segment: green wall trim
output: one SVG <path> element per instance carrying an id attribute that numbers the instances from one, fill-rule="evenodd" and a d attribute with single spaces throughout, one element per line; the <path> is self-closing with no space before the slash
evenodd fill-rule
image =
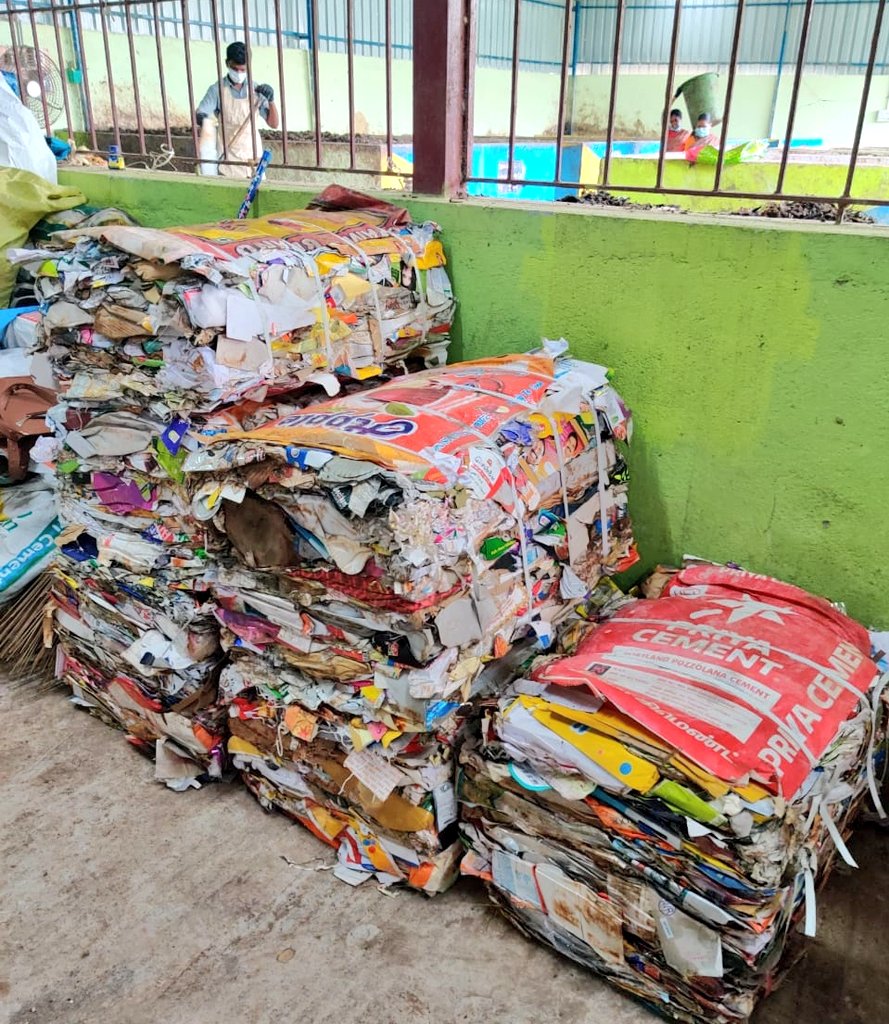
<path id="1" fill-rule="evenodd" d="M 665 161 L 662 182 L 665 188 L 690 190 L 688 195 L 672 196 L 655 193 L 626 193 L 617 184 L 609 189 L 617 195 L 624 195 L 636 202 L 659 204 L 677 202 L 685 209 L 695 212 L 723 212 L 762 205 L 767 200 L 734 199 L 692 194 L 696 191 L 712 190 L 715 180 L 715 166 L 690 165 L 683 157 L 672 157 Z M 835 163 L 808 163 L 789 161 L 782 192 L 789 194 L 832 197 L 844 195 L 849 164 L 837 155 Z M 774 159 L 767 162 L 753 161 L 724 167 L 720 187 L 726 191 L 774 193 L 777 183 L 780 163 Z M 610 177 L 627 186 L 655 186 L 658 159 L 650 157 L 619 157 L 612 165 Z M 889 198 L 889 166 L 862 164 L 856 168 L 851 191 L 852 195 L 868 198 Z"/>
<path id="2" fill-rule="evenodd" d="M 608 364 L 636 417 L 631 504 L 645 567 L 692 553 L 779 576 L 846 604 L 850 613 L 867 623 L 889 628 L 889 367 L 886 338 L 889 321 L 889 234 L 878 228 L 765 222 L 725 217 L 592 210 L 565 206 L 402 197 L 416 219 L 433 219 L 442 226 L 459 307 L 454 358 L 473 358 L 529 348 L 542 336 L 567 337 L 576 356 Z M 244 185 L 180 175 L 65 170 L 61 182 L 79 187 L 94 203 L 121 206 L 147 225 L 191 224 L 235 215 Z M 310 193 L 269 184 L 260 193 L 258 211 L 264 213 L 305 206 Z"/>

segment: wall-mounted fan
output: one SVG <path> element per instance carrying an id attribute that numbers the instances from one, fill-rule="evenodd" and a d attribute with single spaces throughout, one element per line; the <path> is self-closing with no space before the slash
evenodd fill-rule
<path id="1" fill-rule="evenodd" d="M 16 79 L 20 99 L 32 112 L 40 125 L 44 125 L 44 99 L 51 126 L 58 119 L 64 108 L 63 86 L 60 72 L 57 66 L 46 53 L 29 46 L 21 45 L 14 47 L 7 47 L 0 52 L 0 71 Z"/>

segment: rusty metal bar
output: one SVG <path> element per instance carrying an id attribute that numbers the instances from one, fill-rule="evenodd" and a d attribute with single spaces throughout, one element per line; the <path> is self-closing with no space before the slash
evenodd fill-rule
<path id="1" fill-rule="evenodd" d="M 15 12 L 12 8 L 11 0 L 6 0 L 6 14 L 9 24 L 9 40 L 12 46 L 12 61 L 15 66 L 15 78 L 18 83 L 18 92 L 22 91 L 22 66 L 18 61 L 18 45 L 15 37 L 16 33 L 15 24 Z"/>
<path id="2" fill-rule="evenodd" d="M 227 129 L 222 112 L 222 90 L 225 86 L 223 81 L 228 72 L 217 79 L 219 90 L 219 108 L 218 126 L 220 131 L 221 149 L 217 147 L 224 160 L 228 155 Z M 214 1 L 211 5 L 211 12 L 215 51 L 218 73 L 224 66 L 220 30 L 216 4 Z"/>
<path id="3" fill-rule="evenodd" d="M 162 47 L 162 38 L 161 25 L 159 19 L 159 11 L 160 3 L 152 4 L 153 25 L 156 43 L 156 50 L 163 119 L 167 146 L 173 148 L 166 89 Z M 215 4 L 211 5 L 215 13 Z"/>
<path id="4" fill-rule="evenodd" d="M 199 156 L 200 147 L 195 116 L 195 106 L 190 48 L 190 24 L 187 0 L 181 0 L 181 5 L 183 29 L 183 44 L 185 59 L 191 130 L 195 156 Z"/>
<path id="5" fill-rule="evenodd" d="M 40 88 L 40 96 L 44 119 L 45 133 L 49 137 L 52 133 L 52 126 L 45 91 L 43 86 L 42 55 L 37 29 L 34 5 L 29 2 L 28 11 L 31 28 Z"/>
<path id="6" fill-rule="evenodd" d="M 436 195 L 453 195 L 463 184 L 466 122 L 464 118 L 466 33 L 463 0 L 442 0 L 430 5 L 427 0 L 413 0 L 413 63 L 412 70 L 414 122 L 413 130 L 414 150 L 413 188 L 417 192 Z"/>
<path id="7" fill-rule="evenodd" d="M 67 74 L 64 53 L 58 21 L 58 12 L 53 9 L 52 16 L 56 47 L 62 84 L 63 99 L 69 140 L 73 143 L 75 138 L 71 113 Z"/>
<path id="8" fill-rule="evenodd" d="M 276 29 L 276 42 L 278 69 L 279 97 L 281 119 L 280 123 L 282 138 L 282 162 L 287 165 L 288 144 L 286 106 L 285 79 L 281 11 L 281 0 L 274 0 L 275 25 Z"/>
<path id="9" fill-rule="evenodd" d="M 743 16 L 745 7 L 745 0 L 737 0 L 737 9 L 732 44 L 724 108 L 722 118 L 722 128 L 714 182 L 714 189 L 718 189 L 721 182 L 725 152 L 728 137 L 731 108 L 737 68 L 737 62 L 741 36 Z"/>
<path id="10" fill-rule="evenodd" d="M 391 0 L 385 0 L 385 84 L 386 94 L 385 98 L 386 106 L 386 137 L 387 171 L 393 171 L 393 126 L 392 103 L 392 62 L 393 58 L 392 35 L 392 17 Z"/>
<path id="11" fill-rule="evenodd" d="M 855 134 L 850 156 L 849 168 L 841 201 L 837 220 L 841 222 L 847 205 L 844 201 L 850 196 L 856 169 L 864 123 L 868 108 L 870 90 L 878 51 L 886 4 L 886 0 L 879 0 L 869 55 L 867 68 L 864 81 Z"/>
<path id="12" fill-rule="evenodd" d="M 790 151 L 793 130 L 805 58 L 805 52 L 808 40 L 815 0 L 806 0 L 806 5 L 802 17 L 801 32 L 788 115 L 787 125 L 775 192 L 776 196 L 782 192 L 787 163 Z"/>
<path id="13" fill-rule="evenodd" d="M 94 153 L 98 151 L 97 138 L 91 98 L 91 93 L 89 81 L 88 65 L 85 46 L 81 45 L 78 55 L 82 72 L 84 95 L 90 136 Z M 83 31 L 80 5 L 73 7 L 79 40 L 83 41 Z"/>
<path id="14" fill-rule="evenodd" d="M 137 127 L 140 143 L 141 153 L 147 154 L 144 128 L 141 110 L 141 102 L 132 22 L 130 6 L 124 7 L 125 15 L 125 20 L 128 39 L 133 89 L 133 94 Z"/>
<path id="15" fill-rule="evenodd" d="M 174 160 L 178 164 L 198 165 L 204 161 L 198 156 L 194 157 L 176 154 Z M 313 172 L 318 172 L 318 167 L 314 164 L 288 164 L 287 168 L 291 170 Z M 379 168 L 360 168 L 356 168 L 352 173 L 376 177 L 380 175 Z M 232 160 L 224 162 L 229 166 L 241 166 L 255 169 L 255 163 L 251 161 L 243 161 Z M 83 148 L 81 152 L 107 155 L 107 151 L 95 149 Z M 398 172 L 399 177 L 412 178 L 413 174 Z"/>
<path id="16" fill-rule="evenodd" d="M 513 45 L 511 75 L 509 137 L 508 147 L 507 179 L 512 179 L 514 167 L 514 153 L 515 149 L 518 83 L 520 61 L 519 56 L 521 17 L 521 0 L 514 0 L 513 39 Z"/>
<path id="17" fill-rule="evenodd" d="M 23 76 L 19 58 L 16 15 L 10 0 L 6 0 L 7 16 L 9 24 L 11 44 L 16 75 L 20 94 L 22 90 Z"/>
<path id="18" fill-rule="evenodd" d="M 559 95 L 556 148 L 555 173 L 556 178 L 561 177 L 562 163 L 562 153 L 564 144 L 565 126 L 565 112 L 568 66 L 569 42 L 572 24 L 572 11 L 574 7 L 574 0 L 565 0 L 560 79 L 560 91 Z"/>
<path id="19" fill-rule="evenodd" d="M 347 61 L 348 101 L 349 127 L 349 169 L 354 170 L 356 162 L 355 115 L 354 78 L 354 0 L 345 0 L 346 8 L 346 39 Z"/>
<path id="20" fill-rule="evenodd" d="M 309 40 L 311 48 L 312 81 L 313 103 L 313 121 L 316 163 L 316 169 L 322 166 L 322 150 L 320 100 L 319 44 L 318 33 L 318 7 L 317 0 L 311 0 L 310 7 L 312 21 Z"/>
<path id="21" fill-rule="evenodd" d="M 817 203 L 836 205 L 839 200 L 837 196 L 827 196 L 792 194 L 781 194 L 746 191 L 722 190 L 715 192 L 711 189 L 696 189 L 663 187 L 657 191 L 653 186 L 614 185 L 612 190 L 617 193 L 641 193 L 650 195 L 657 194 L 676 196 L 700 196 L 733 199 L 752 199 L 768 201 L 783 201 Z M 576 191 L 587 187 L 576 181 L 531 179 L 508 179 L 478 176 L 467 179 L 470 183 L 551 187 Z M 889 206 L 889 197 L 885 196 L 878 198 L 852 196 L 848 198 L 847 205 L 875 206 Z"/>
<path id="22" fill-rule="evenodd" d="M 464 59 L 462 67 L 464 88 L 463 93 L 463 110 L 462 141 L 460 157 L 460 182 L 461 186 L 466 182 L 471 173 L 474 142 L 474 101 L 478 24 L 476 0 L 465 0 L 464 31 L 463 43 Z"/>
<path id="23" fill-rule="evenodd" d="M 108 36 L 108 23 L 104 15 L 104 6 L 98 9 L 98 14 L 101 25 L 101 40 L 104 51 L 104 66 L 108 73 L 108 82 L 109 100 L 112 112 L 112 129 L 115 138 L 115 142 L 120 152 L 121 142 L 121 128 L 118 116 L 118 106 L 115 94 L 115 76 L 112 70 L 111 47 Z"/>
<path id="24" fill-rule="evenodd" d="M 120 151 L 121 140 L 113 74 L 105 6 L 101 5 L 99 9 L 107 74 L 107 80 L 112 121 L 112 129 L 116 145 Z"/>
<path id="25" fill-rule="evenodd" d="M 667 142 L 670 112 L 674 98 L 673 89 L 675 78 L 675 69 L 681 26 L 682 0 L 676 0 L 675 5 L 670 50 L 670 54 L 665 91 L 664 111 L 662 116 L 661 135 L 661 143 L 658 158 L 656 177 L 656 188 L 660 189 L 662 184 Z"/>
<path id="26" fill-rule="evenodd" d="M 250 38 L 249 15 L 249 5 L 248 0 L 243 0 L 242 6 L 244 31 L 245 38 L 244 40 L 247 52 L 247 71 L 248 101 L 251 137 L 251 145 L 254 161 L 258 161 L 261 155 L 257 150 L 256 101 L 255 89 L 252 68 L 252 46 Z"/>
<path id="27" fill-rule="evenodd" d="M 611 161 L 611 151 L 613 139 L 618 78 L 624 21 L 625 5 L 625 0 L 616 0 L 616 19 L 609 104 L 606 145 L 603 167 L 603 185 L 608 186 Z"/>

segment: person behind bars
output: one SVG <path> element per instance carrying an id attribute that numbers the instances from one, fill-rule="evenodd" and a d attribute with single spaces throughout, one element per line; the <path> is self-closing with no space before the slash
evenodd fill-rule
<path id="1" fill-rule="evenodd" d="M 226 75 L 208 88 L 196 111 L 196 122 L 200 128 L 207 116 L 222 122 L 222 128 L 216 138 L 221 161 L 235 161 L 241 164 L 232 166 L 220 163 L 219 174 L 233 178 L 251 178 L 252 165 L 257 162 L 263 150 L 256 114 L 262 117 L 271 129 L 279 127 L 279 116 L 272 87 L 266 84 L 254 84 L 253 95 L 249 93 L 247 69 L 247 47 L 239 40 L 228 45 L 226 52 Z M 255 129 L 251 124 L 251 108 L 255 108 L 253 119 Z"/>

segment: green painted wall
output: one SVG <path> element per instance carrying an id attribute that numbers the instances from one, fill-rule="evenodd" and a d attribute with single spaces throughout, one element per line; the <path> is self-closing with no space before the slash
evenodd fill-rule
<path id="1" fill-rule="evenodd" d="M 852 615 L 889 627 L 889 485 L 886 474 L 889 445 L 889 379 L 885 337 L 889 322 L 888 235 L 877 229 L 748 222 L 725 219 L 412 198 L 404 200 L 416 218 L 432 218 L 443 226 L 459 306 L 456 355 L 468 358 L 526 349 L 543 336 L 567 336 L 576 355 L 613 366 L 618 385 L 636 412 L 632 505 L 646 566 L 690 552 L 770 572 L 847 603 Z M 61 174 L 63 184 L 77 184 L 95 203 L 120 205 L 151 226 L 196 222 L 232 215 L 241 201 L 238 185 L 176 177 L 68 171 Z M 308 194 L 266 184 L 259 199 L 262 213 L 303 206 Z"/>
<path id="2" fill-rule="evenodd" d="M 612 192 L 626 195 L 634 201 L 659 204 L 677 202 L 685 209 L 697 212 L 720 212 L 759 205 L 759 201 L 729 199 L 693 194 L 694 190 L 709 190 L 714 187 L 716 167 L 691 165 L 680 155 L 666 159 L 664 166 L 663 185 L 668 188 L 690 190 L 688 195 L 675 197 L 652 193 L 621 193 L 620 185 L 655 187 L 658 159 L 646 157 L 617 157 L 612 162 L 609 174 Z M 849 166 L 840 162 L 830 164 L 791 162 L 787 166 L 783 190 L 788 195 L 838 196 L 844 193 Z M 775 192 L 780 163 L 773 159 L 768 162 L 757 161 L 724 167 L 720 187 L 732 191 L 763 193 Z M 852 194 L 868 198 L 889 198 L 889 164 L 858 165 L 853 179 Z"/>

